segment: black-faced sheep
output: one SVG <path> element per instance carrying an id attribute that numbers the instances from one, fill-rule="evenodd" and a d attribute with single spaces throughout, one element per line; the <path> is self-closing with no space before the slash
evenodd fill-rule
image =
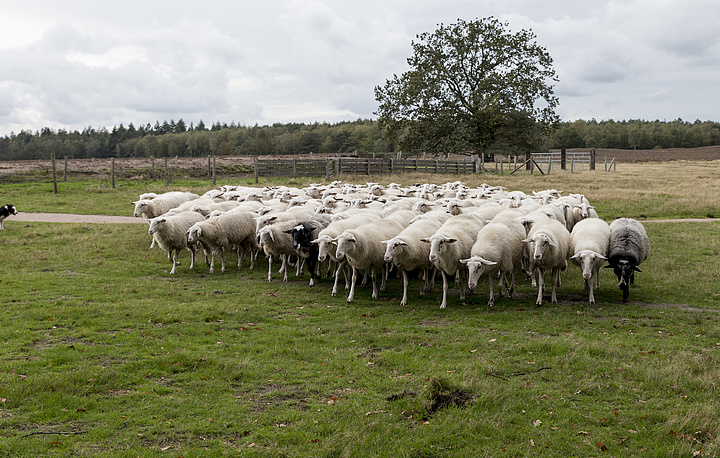
<path id="1" fill-rule="evenodd" d="M 643 226 L 639 221 L 629 218 L 620 218 L 613 221 L 610 225 L 610 239 L 608 253 L 608 259 L 609 265 L 605 268 L 613 268 L 619 282 L 618 286 L 623 292 L 623 302 L 627 302 L 629 295 L 629 285 L 634 284 L 634 273 L 642 271 L 637 267 L 648 258 L 650 248 L 649 239 Z"/>

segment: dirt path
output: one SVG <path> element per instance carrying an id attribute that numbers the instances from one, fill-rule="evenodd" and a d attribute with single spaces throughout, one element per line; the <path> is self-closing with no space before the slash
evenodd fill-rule
<path id="1" fill-rule="evenodd" d="M 16 215 L 12 215 L 5 220 L 6 223 L 12 223 L 13 221 L 24 222 L 42 222 L 65 223 L 98 223 L 105 224 L 114 223 L 147 224 L 147 220 L 143 218 L 139 218 L 127 216 L 97 215 L 87 215 L 56 213 L 36 213 L 20 212 Z"/>

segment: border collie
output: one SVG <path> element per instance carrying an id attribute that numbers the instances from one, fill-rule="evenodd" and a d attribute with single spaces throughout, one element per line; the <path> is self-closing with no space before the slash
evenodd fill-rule
<path id="1" fill-rule="evenodd" d="M 17 210 L 15 206 L 11 204 L 10 204 L 0 207 L 0 230 L 4 230 L 3 224 L 3 220 L 7 218 L 8 216 L 17 214 Z"/>

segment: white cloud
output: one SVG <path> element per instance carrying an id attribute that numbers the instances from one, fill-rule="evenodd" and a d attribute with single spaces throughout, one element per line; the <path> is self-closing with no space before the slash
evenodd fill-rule
<path id="1" fill-rule="evenodd" d="M 99 6 L 86 0 L 29 0 L 4 6 L 0 26 L 0 136 L 23 129 L 38 130 L 45 126 L 75 128 L 170 120 L 254 123 L 336 121 L 372 117 L 377 107 L 372 89 L 405 70 L 415 35 L 435 30 L 437 24 L 493 16 L 509 22 L 511 29 L 531 28 L 551 55 L 560 80 L 555 88 L 560 100 L 559 114 L 565 119 L 587 118 L 606 119 L 676 119 L 720 119 L 720 98 L 715 88 L 720 72 L 720 31 L 713 22 L 720 16 L 720 4 L 713 0 L 550 0 L 538 3 L 532 0 L 448 0 L 444 2 L 399 0 L 334 3 L 326 0 L 271 0 L 255 3 L 209 0 L 201 4 L 184 0 L 108 1 Z"/>

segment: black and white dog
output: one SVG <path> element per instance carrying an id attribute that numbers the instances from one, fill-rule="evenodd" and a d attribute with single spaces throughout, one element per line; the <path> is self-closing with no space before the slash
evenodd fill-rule
<path id="1" fill-rule="evenodd" d="M 8 216 L 17 214 L 17 210 L 15 206 L 10 204 L 0 207 L 0 230 L 4 230 L 3 224 L 3 220 L 7 218 Z"/>

